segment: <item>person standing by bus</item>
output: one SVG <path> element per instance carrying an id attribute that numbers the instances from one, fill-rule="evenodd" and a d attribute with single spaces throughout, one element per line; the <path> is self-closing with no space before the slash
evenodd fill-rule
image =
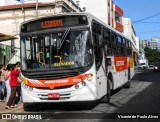
<path id="1" fill-rule="evenodd" d="M 15 108 L 19 102 L 22 102 L 22 96 L 21 96 L 21 83 L 20 84 L 21 80 L 20 77 L 18 77 L 18 83 L 19 84 L 17 89 L 17 93 L 16 92 L 17 96 L 15 100 Z M 18 68 L 18 70 L 20 70 L 21 63 L 20 62 L 16 62 L 16 66 Z M 20 75 L 19 76 L 20 76 Z"/>
<path id="2" fill-rule="evenodd" d="M 5 94 L 4 96 L 5 92 L 5 82 L 4 78 L 5 72 L 5 68 L 3 64 L 0 65 L 1 75 L 1 81 L 2 95 L 2 99 L 0 100 L 4 101 L 4 100 Z"/>
<path id="3" fill-rule="evenodd" d="M 20 73 L 19 67 L 15 64 L 14 65 L 14 70 L 11 71 L 10 78 L 11 78 L 10 81 L 11 90 L 11 94 L 7 103 L 7 107 L 6 105 L 5 109 L 9 109 L 10 107 L 13 108 L 15 107 L 15 101 L 16 93 L 18 90 L 19 85 L 18 81 L 18 77 Z"/>
<path id="4" fill-rule="evenodd" d="M 2 72 L 0 70 L 0 103 L 2 101 L 1 97 L 2 91 L 2 83 L 1 76 Z"/>
<path id="5" fill-rule="evenodd" d="M 13 67 L 12 64 L 8 64 L 6 69 L 4 79 L 5 79 L 6 91 L 7 95 L 6 98 L 6 102 L 8 102 L 11 92 L 10 81 L 10 74 L 12 69 L 13 71 Z"/>

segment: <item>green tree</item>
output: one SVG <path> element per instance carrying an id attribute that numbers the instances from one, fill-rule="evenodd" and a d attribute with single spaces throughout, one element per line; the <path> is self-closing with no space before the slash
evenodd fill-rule
<path id="1" fill-rule="evenodd" d="M 149 63 L 160 62 L 160 51 L 156 49 L 151 49 L 147 47 L 143 50 L 145 51 L 145 55 L 149 62 Z"/>

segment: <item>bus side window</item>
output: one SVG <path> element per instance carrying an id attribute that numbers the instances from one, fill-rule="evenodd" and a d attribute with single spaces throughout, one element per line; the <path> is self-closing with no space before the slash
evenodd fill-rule
<path id="1" fill-rule="evenodd" d="M 114 55 L 118 55 L 118 39 L 116 34 L 114 32 L 113 35 L 114 33 L 113 44 L 113 53 Z"/>
<path id="2" fill-rule="evenodd" d="M 118 47 L 118 55 L 121 56 L 123 55 L 122 49 L 123 51 L 122 47 L 123 49 L 122 45 L 122 41 L 123 43 L 121 36 L 118 35 L 118 45 L 117 43 Z"/>
<path id="3" fill-rule="evenodd" d="M 105 28 L 103 28 L 103 36 L 105 44 L 105 55 L 111 55 L 112 53 L 112 43 L 110 37 L 111 33 L 110 35 L 110 30 Z"/>
<path id="4" fill-rule="evenodd" d="M 127 39 L 123 38 L 123 45 L 124 49 L 123 47 L 124 56 L 127 56 L 127 51 L 126 44 L 126 40 Z"/>
<path id="5" fill-rule="evenodd" d="M 110 40 L 111 50 L 111 55 L 114 55 L 114 47 L 115 49 L 114 45 L 115 47 L 114 42 L 114 34 L 111 30 L 110 36 Z"/>
<path id="6" fill-rule="evenodd" d="M 93 29 L 93 35 L 94 49 L 96 64 L 96 70 L 100 70 L 99 69 L 102 63 L 103 55 L 102 48 L 101 46 L 100 48 L 98 43 L 100 38 L 98 37 L 100 37 L 102 32 L 101 33 L 102 30 L 101 25 L 98 24 L 93 22 L 93 26 L 92 31 Z"/>
<path id="7" fill-rule="evenodd" d="M 128 44 L 127 52 L 127 56 L 132 56 L 132 51 L 131 42 L 128 41 L 130 40 L 127 40 Z"/>
<path id="8" fill-rule="evenodd" d="M 125 39 L 121 38 L 121 42 L 120 51 L 121 56 L 125 56 L 124 49 L 124 40 Z"/>

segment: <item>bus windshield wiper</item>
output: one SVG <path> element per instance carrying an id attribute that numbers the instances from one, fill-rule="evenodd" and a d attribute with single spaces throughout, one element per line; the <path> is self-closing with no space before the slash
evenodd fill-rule
<path id="1" fill-rule="evenodd" d="M 70 28 L 66 30 L 62 38 L 58 47 L 58 49 L 61 49 L 62 45 L 63 45 L 64 41 L 70 30 Z"/>

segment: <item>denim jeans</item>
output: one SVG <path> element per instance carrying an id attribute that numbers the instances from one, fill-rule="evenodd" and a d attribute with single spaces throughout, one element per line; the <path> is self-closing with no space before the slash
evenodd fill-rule
<path id="1" fill-rule="evenodd" d="M 6 100 L 8 103 L 9 98 L 11 94 L 11 87 L 8 85 L 6 85 L 6 91 L 7 93 Z"/>
<path id="2" fill-rule="evenodd" d="M 2 81 L 2 89 L 5 89 L 5 81 Z"/>

